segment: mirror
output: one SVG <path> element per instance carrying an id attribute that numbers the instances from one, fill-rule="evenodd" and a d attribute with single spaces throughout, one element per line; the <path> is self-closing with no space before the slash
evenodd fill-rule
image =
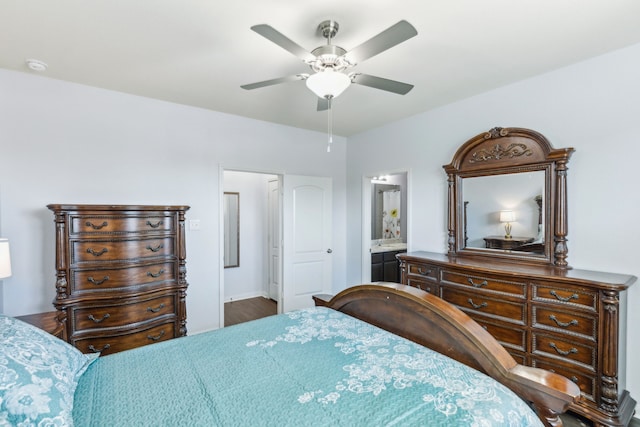
<path id="1" fill-rule="evenodd" d="M 407 172 L 400 172 L 371 177 L 371 244 L 374 245 L 385 243 L 405 243 L 407 240 L 407 194 L 408 176 Z"/>
<path id="2" fill-rule="evenodd" d="M 463 219 L 465 229 L 464 247 L 506 250 L 526 251 L 533 255 L 544 255 L 544 213 L 543 206 L 545 183 L 545 171 L 535 171 L 501 175 L 470 177 L 462 179 L 462 196 L 465 209 Z M 500 214 L 507 211 L 511 214 Z"/>
<path id="3" fill-rule="evenodd" d="M 400 185 L 384 184 L 377 183 L 372 185 L 372 222 L 371 239 L 377 240 L 380 239 L 388 239 L 401 238 L 401 229 L 402 225 L 400 220 L 401 204 L 401 189 Z"/>
<path id="4" fill-rule="evenodd" d="M 566 215 L 567 195 L 566 174 L 568 161 L 574 148 L 554 149 L 545 137 L 535 131 L 519 128 L 497 128 L 478 135 L 464 143 L 457 151 L 451 163 L 443 167 L 448 175 L 448 243 L 450 256 L 487 257 L 531 263 L 541 263 L 569 269 L 567 261 L 567 222 Z"/>
<path id="5" fill-rule="evenodd" d="M 239 267 L 239 193 L 235 192 L 224 192 L 223 208 L 224 226 L 224 268 Z"/>

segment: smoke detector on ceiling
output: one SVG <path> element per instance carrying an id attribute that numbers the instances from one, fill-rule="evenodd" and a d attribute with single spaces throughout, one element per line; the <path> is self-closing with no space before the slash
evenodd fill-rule
<path id="1" fill-rule="evenodd" d="M 47 64 L 41 61 L 34 59 L 28 59 L 27 58 L 26 63 L 29 69 L 34 70 L 32 71 L 42 72 L 46 71 L 46 70 L 48 66 Z"/>

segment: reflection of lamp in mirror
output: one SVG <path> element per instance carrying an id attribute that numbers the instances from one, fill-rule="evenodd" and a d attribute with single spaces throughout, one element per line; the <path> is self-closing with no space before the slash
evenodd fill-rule
<path id="1" fill-rule="evenodd" d="M 8 239 L 4 238 L 0 238 L 0 279 L 6 278 L 11 276 L 12 274 L 11 268 L 9 247 L 9 243 Z"/>
<path id="2" fill-rule="evenodd" d="M 505 239 L 510 239 L 512 238 L 511 233 L 511 228 L 512 228 L 510 223 L 515 221 L 515 216 L 513 211 L 509 210 L 502 210 L 504 211 L 500 211 L 500 222 L 506 223 L 505 224 Z"/>

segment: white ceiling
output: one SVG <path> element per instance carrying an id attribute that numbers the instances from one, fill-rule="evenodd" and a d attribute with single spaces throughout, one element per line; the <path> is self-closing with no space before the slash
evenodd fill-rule
<path id="1" fill-rule="evenodd" d="M 359 64 L 354 71 L 414 84 L 414 90 L 403 96 L 354 84 L 334 101 L 334 133 L 347 136 L 519 80 L 640 42 L 640 0 L 283 0 L 41 0 L 0 0 L 0 68 L 33 73 L 24 62 L 31 57 L 48 63 L 48 69 L 42 76 L 314 130 L 326 131 L 327 112 L 316 112 L 316 98 L 301 81 L 246 91 L 239 85 L 310 71 L 297 57 L 250 30 L 251 25 L 267 23 L 309 51 L 327 42 L 315 30 L 324 19 L 336 20 L 341 27 L 333 42 L 348 51 L 404 18 L 417 28 L 417 36 Z"/>

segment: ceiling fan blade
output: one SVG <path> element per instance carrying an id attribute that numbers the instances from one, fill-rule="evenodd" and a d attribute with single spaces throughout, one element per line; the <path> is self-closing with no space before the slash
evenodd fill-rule
<path id="1" fill-rule="evenodd" d="M 272 27 L 265 24 L 261 24 L 250 27 L 253 31 L 261 35 L 306 62 L 314 61 L 316 57 L 296 43 L 294 42 Z"/>
<path id="2" fill-rule="evenodd" d="M 329 106 L 329 102 L 328 99 L 324 98 L 320 98 L 318 97 L 317 107 L 317 111 L 324 111 L 328 110 Z"/>
<path id="3" fill-rule="evenodd" d="M 240 87 L 246 90 L 250 90 L 268 86 L 284 83 L 302 80 L 304 80 L 309 76 L 306 74 L 298 74 L 259 82 L 243 85 Z"/>
<path id="4" fill-rule="evenodd" d="M 411 24 L 404 20 L 402 20 L 370 39 L 346 53 L 344 56 L 350 63 L 355 64 L 359 63 L 403 42 L 417 35 L 417 30 Z"/>
<path id="5" fill-rule="evenodd" d="M 352 76 L 352 82 L 358 84 L 399 94 L 404 95 L 410 91 L 414 87 L 413 85 L 396 81 L 379 77 L 359 73 Z"/>

